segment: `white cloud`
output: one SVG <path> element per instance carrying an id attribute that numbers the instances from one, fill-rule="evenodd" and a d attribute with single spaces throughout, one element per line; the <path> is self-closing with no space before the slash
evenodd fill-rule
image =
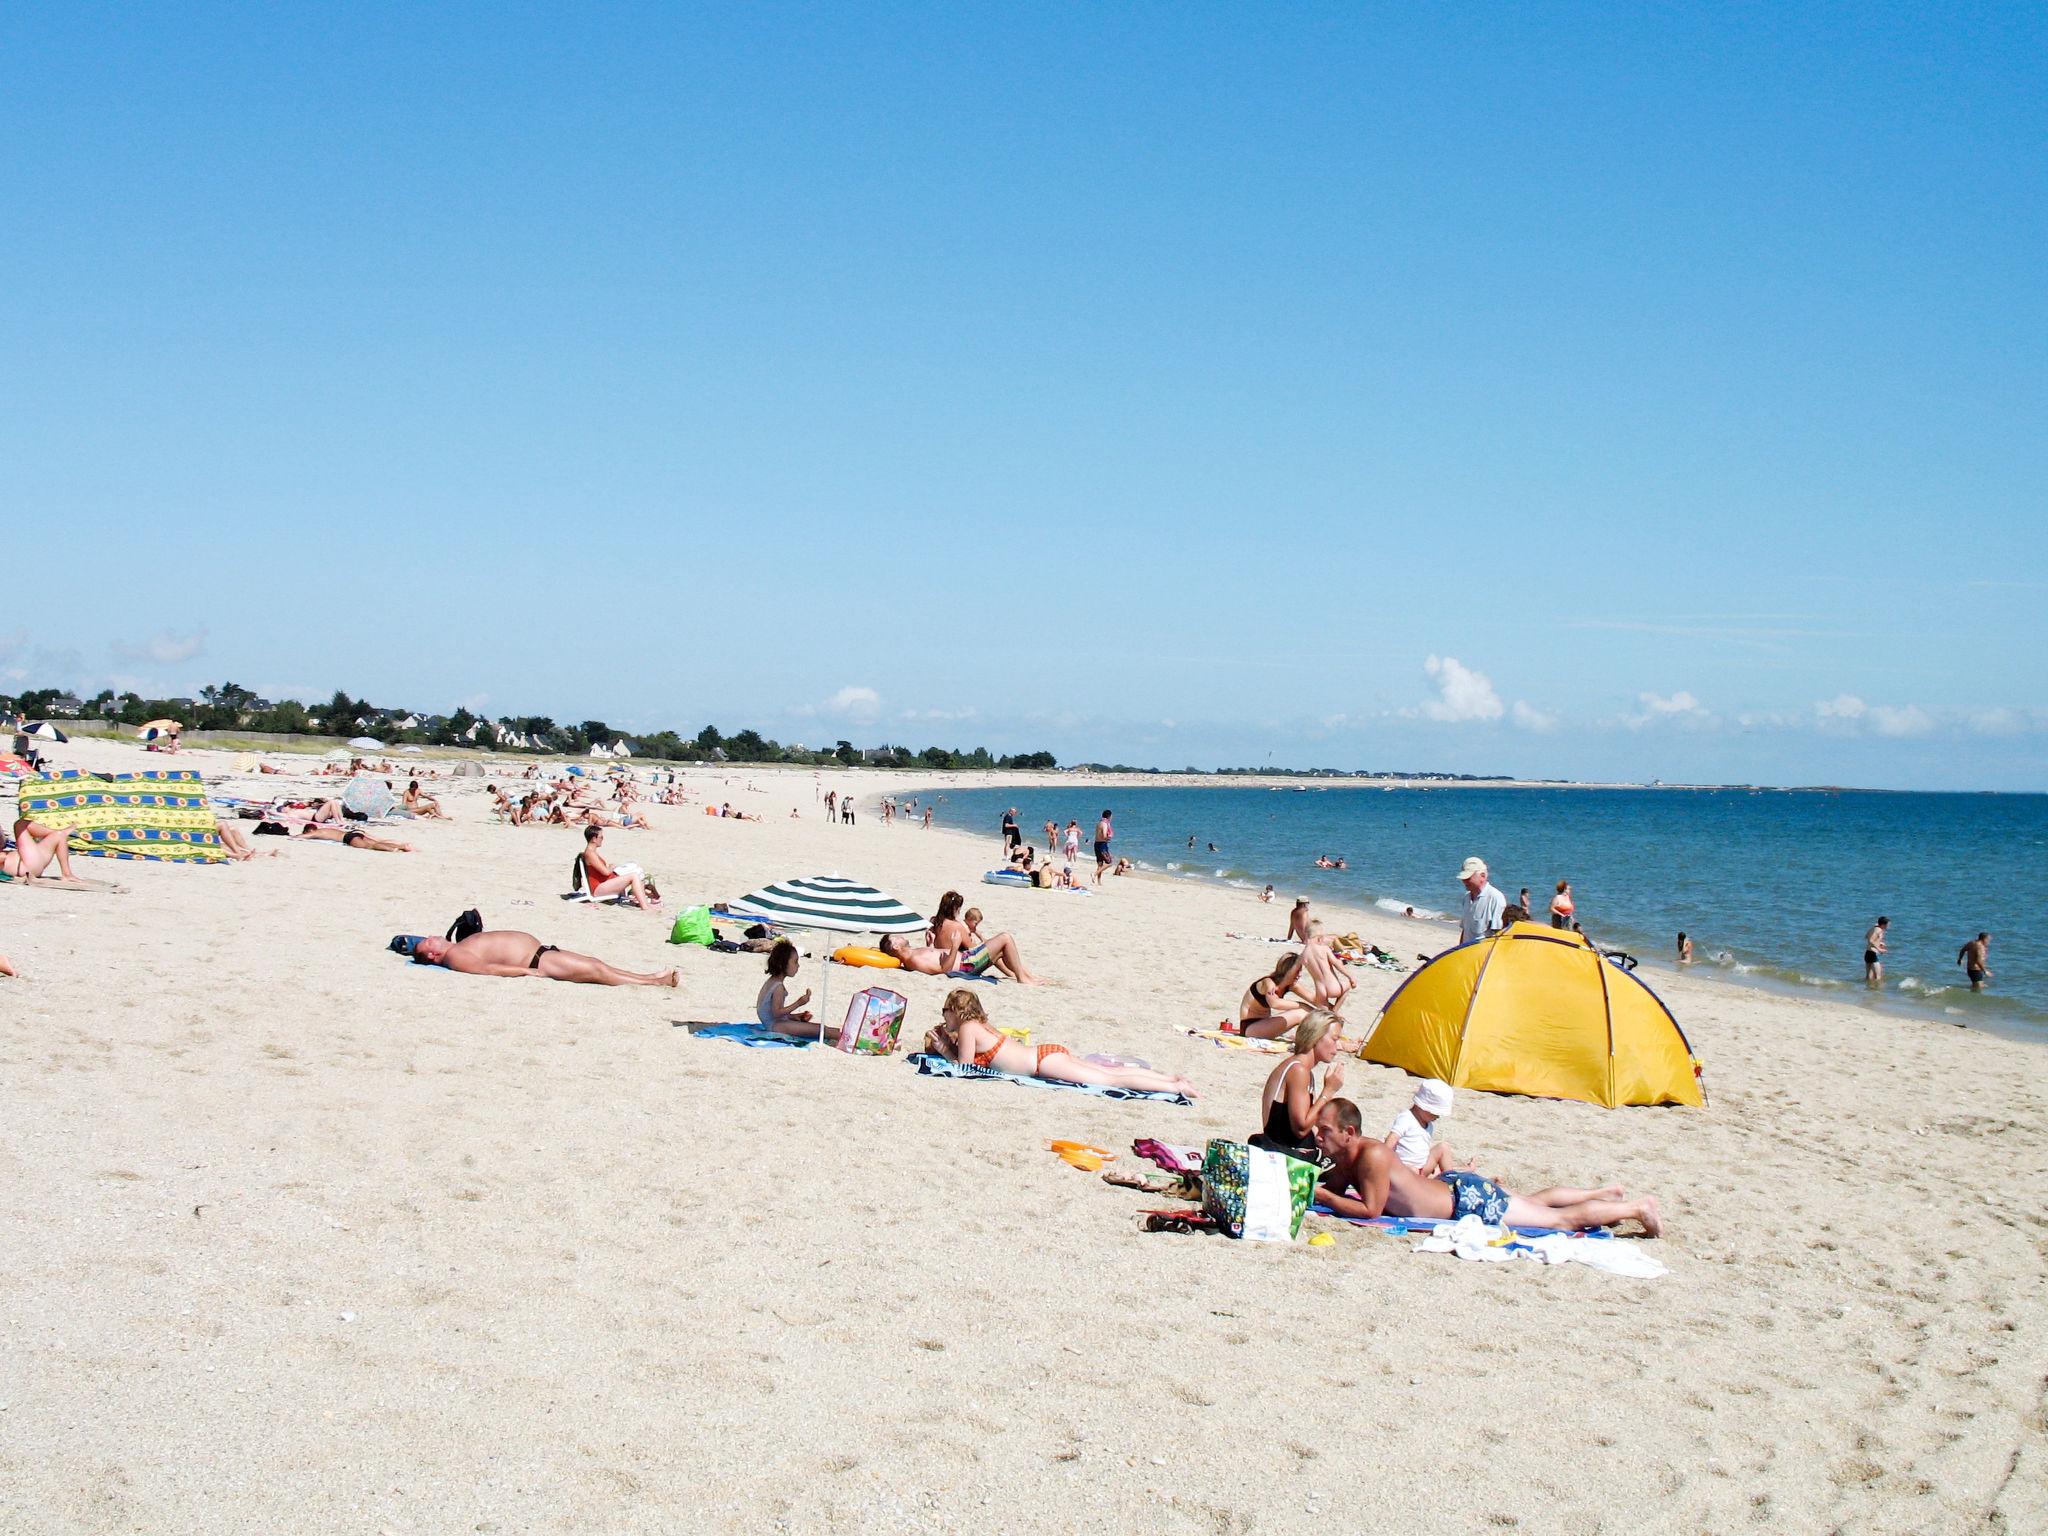
<path id="1" fill-rule="evenodd" d="M 1867 706 L 1860 697 L 1844 693 L 1831 700 L 1816 702 L 1815 709 L 1817 716 L 1824 720 L 1835 719 L 1853 721 L 1861 719 L 1867 711 Z"/>
<path id="2" fill-rule="evenodd" d="M 1904 707 L 1884 706 L 1871 706 L 1867 713 L 1871 724 L 1878 734 L 1890 737 L 1903 737 L 1923 735 L 1931 731 L 1935 723 L 1931 715 L 1920 707 L 1909 705 Z"/>
<path id="3" fill-rule="evenodd" d="M 861 685 L 850 685 L 840 688 L 823 707 L 823 713 L 842 716 L 858 721 L 871 721 L 880 711 L 881 697 L 875 688 Z"/>
<path id="4" fill-rule="evenodd" d="M 202 626 L 186 634 L 176 634 L 169 630 L 161 630 L 142 642 L 114 641 L 111 647 L 114 655 L 122 660 L 154 662 L 165 666 L 190 661 L 204 652 L 207 630 Z"/>
<path id="5" fill-rule="evenodd" d="M 1511 717 L 1514 724 L 1523 729 L 1538 732 L 1545 732 L 1554 728 L 1558 722 L 1556 715 L 1538 709 L 1519 699 L 1512 706 Z"/>
<path id="6" fill-rule="evenodd" d="M 909 709 L 901 712 L 899 718 L 904 721 L 957 722 L 977 718 L 978 711 L 972 707 L 963 707 L 955 709 L 933 707 L 924 709 Z M 869 693 L 872 697 L 872 690 L 852 689 L 840 691 L 842 696 L 848 693 Z M 839 701 L 835 698 L 835 707 Z"/>
<path id="7" fill-rule="evenodd" d="M 1623 717 L 1623 723 L 1632 729 L 1640 729 L 1653 724 L 1670 724 L 1698 726 L 1709 724 L 1714 716 L 1687 690 L 1678 690 L 1667 696 L 1647 691 L 1638 694 L 1639 713 Z"/>
<path id="8" fill-rule="evenodd" d="M 1419 713 L 1432 720 L 1450 723 L 1499 719 L 1505 711 L 1501 701 L 1487 676 L 1465 666 L 1455 658 L 1430 655 L 1424 668 L 1438 686 L 1439 696 L 1422 704 Z"/>

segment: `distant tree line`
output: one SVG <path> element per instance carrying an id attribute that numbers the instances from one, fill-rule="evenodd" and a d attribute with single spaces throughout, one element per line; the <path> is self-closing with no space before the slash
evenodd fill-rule
<path id="1" fill-rule="evenodd" d="M 967 750 L 933 746 L 917 750 L 897 744 L 858 748 L 845 738 L 824 749 L 781 744 L 747 728 L 728 737 L 709 724 L 690 737 L 670 730 L 632 734 L 595 719 L 563 724 L 545 716 L 488 718 L 461 707 L 446 715 L 378 706 L 338 690 L 324 703 L 267 700 L 237 683 L 226 682 L 201 689 L 198 698 L 152 698 L 108 689 L 84 700 L 57 688 L 34 688 L 13 696 L 0 695 L 0 709 L 30 717 L 97 719 L 135 727 L 160 717 L 174 719 L 187 729 L 346 737 L 368 734 L 390 745 L 472 746 L 501 751 L 586 755 L 593 749 L 626 746 L 633 756 L 657 759 L 941 769 L 1055 769 L 1058 761 L 1050 751 L 995 756 L 982 746 Z"/>

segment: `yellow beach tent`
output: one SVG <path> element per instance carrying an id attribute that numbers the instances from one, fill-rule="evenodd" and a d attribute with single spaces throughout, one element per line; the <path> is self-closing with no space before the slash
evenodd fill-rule
<path id="1" fill-rule="evenodd" d="M 1519 922 L 1501 934 L 1458 946 L 1423 965 L 1388 999 L 1360 1051 L 1362 1058 L 1482 1091 L 1579 1100 L 1608 1107 L 1665 1104 L 1703 1105 L 1704 1095 L 1694 1056 L 1674 1017 L 1644 982 L 1602 959 L 1581 934 Z"/>

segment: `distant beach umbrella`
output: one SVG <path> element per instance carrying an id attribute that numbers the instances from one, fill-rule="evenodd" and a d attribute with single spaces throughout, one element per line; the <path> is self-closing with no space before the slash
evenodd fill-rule
<path id="1" fill-rule="evenodd" d="M 423 755 L 424 749 L 417 745 L 407 745 L 399 749 L 402 753 L 414 755 Z"/>
<path id="2" fill-rule="evenodd" d="M 765 886 L 734 902 L 727 902 L 726 911 L 736 917 L 749 917 L 785 928 L 843 934 L 923 934 L 927 921 L 890 896 L 869 885 L 834 875 L 792 879 Z M 820 1041 L 829 1015 L 830 956 L 822 958 L 818 1020 Z"/>
<path id="3" fill-rule="evenodd" d="M 145 723 L 138 728 L 138 737 L 145 742 L 153 742 L 166 736 L 175 734 L 181 730 L 180 722 L 170 719 L 161 719 Z"/>
<path id="4" fill-rule="evenodd" d="M 353 749 L 372 751 L 383 750 L 384 744 L 376 739 L 363 736 L 348 740 L 347 745 Z"/>
<path id="5" fill-rule="evenodd" d="M 38 721 L 27 724 L 22 731 L 23 735 L 63 744 L 69 741 L 68 736 L 55 725 L 47 721 Z"/>
<path id="6" fill-rule="evenodd" d="M 362 816 L 373 818 L 388 816 L 396 806 L 396 799 L 389 787 L 381 780 L 365 775 L 358 775 L 344 788 L 341 798 L 344 809 Z"/>

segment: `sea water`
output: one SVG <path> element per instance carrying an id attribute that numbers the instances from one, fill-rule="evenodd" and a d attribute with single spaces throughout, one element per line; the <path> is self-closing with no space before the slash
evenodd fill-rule
<path id="1" fill-rule="evenodd" d="M 2048 1039 L 2048 961 L 2033 904 L 2048 857 L 2048 796 L 1710 789 L 1393 789 L 1367 786 L 1066 788 L 1055 782 L 1007 789 L 947 792 L 937 807 L 940 824 L 988 835 L 991 867 L 999 867 L 1000 815 L 1013 804 L 1027 844 L 1042 844 L 1045 820 L 1080 821 L 1084 867 L 1100 811 L 1115 810 L 1115 851 L 1148 870 L 1257 888 L 1273 882 L 1281 901 L 1245 912 L 1245 926 L 1282 933 L 1287 902 L 1297 895 L 1426 916 L 1453 913 L 1463 895 L 1455 874 L 1467 855 L 1483 857 L 1510 902 L 1527 886 L 1536 918 L 1545 920 L 1557 880 L 1570 879 L 1579 921 L 1595 941 L 1629 950 L 1651 969 L 1674 967 L 1677 933 L 1691 936 L 1698 972 Z M 1992 931 L 1990 991 L 1972 995 L 1955 955 L 1980 930 Z M 1864 987 L 1863 936 L 1879 914 L 1891 917 L 1883 988 Z M 1417 925 L 1417 951 L 1441 948 L 1441 929 Z M 1345 858 L 1345 870 L 1316 868 L 1318 855 Z"/>

